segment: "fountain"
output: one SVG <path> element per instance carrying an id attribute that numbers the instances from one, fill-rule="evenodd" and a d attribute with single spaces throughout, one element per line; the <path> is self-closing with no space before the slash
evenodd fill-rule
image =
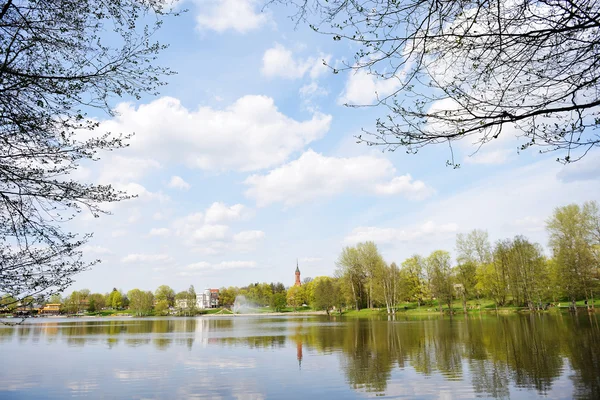
<path id="1" fill-rule="evenodd" d="M 257 312 L 259 311 L 257 307 L 247 300 L 245 296 L 239 295 L 238 297 L 237 295 L 231 310 L 235 314 L 247 314 L 253 312 Z"/>

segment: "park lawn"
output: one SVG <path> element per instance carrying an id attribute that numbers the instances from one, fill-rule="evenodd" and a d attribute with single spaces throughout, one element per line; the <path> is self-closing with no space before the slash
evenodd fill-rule
<path id="1" fill-rule="evenodd" d="M 229 315 L 229 314 L 233 314 L 229 309 L 225 308 L 209 308 L 211 309 L 206 309 L 201 312 L 200 314 L 217 314 L 219 313 Z"/>
<path id="2" fill-rule="evenodd" d="M 109 316 L 122 316 L 131 315 L 131 311 L 129 310 L 99 310 L 101 311 L 91 312 L 87 312 L 86 315 L 91 316 L 100 316 L 104 317 Z"/>

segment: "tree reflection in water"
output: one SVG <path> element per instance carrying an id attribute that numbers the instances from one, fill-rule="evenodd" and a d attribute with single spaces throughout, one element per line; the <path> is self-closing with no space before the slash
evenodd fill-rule
<path id="1" fill-rule="evenodd" d="M 103 344 L 107 350 L 117 346 L 138 347 L 151 345 L 162 352 L 173 346 L 192 348 L 199 345 L 232 350 L 240 346 L 248 350 L 263 349 L 279 353 L 278 357 L 295 357 L 300 372 L 318 362 L 320 357 L 337 357 L 346 382 L 355 390 L 393 395 L 391 387 L 396 388 L 405 384 L 402 377 L 424 377 L 441 376 L 444 381 L 460 381 L 473 394 L 505 399 L 511 395 L 511 387 L 531 389 L 547 395 L 560 377 L 567 377 L 573 382 L 574 398 L 600 398 L 600 337 L 599 316 L 587 314 L 531 314 L 499 316 L 485 315 L 445 317 L 378 319 L 349 319 L 337 317 L 309 318 L 167 318 L 48 321 L 15 327 L 0 327 L 0 345 L 30 341 L 63 342 L 70 346 L 82 347 L 88 344 Z M 394 385 L 387 386 L 394 379 Z"/>

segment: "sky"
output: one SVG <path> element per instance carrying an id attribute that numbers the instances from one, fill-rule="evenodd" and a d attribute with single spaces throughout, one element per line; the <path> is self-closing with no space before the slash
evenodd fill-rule
<path id="1" fill-rule="evenodd" d="M 102 259 L 102 263 L 76 276 L 71 290 L 87 288 L 95 292 L 108 292 L 114 287 L 127 291 L 134 288 L 153 290 L 164 283 L 179 291 L 194 285 L 197 290 L 262 282 L 280 282 L 292 286 L 297 262 L 303 278 L 334 274 L 341 249 L 369 239 L 377 244 L 386 261 L 400 263 L 413 254 L 427 255 L 438 248 L 455 254 L 455 235 L 477 229 L 486 230 L 492 242 L 521 234 L 546 247 L 545 221 L 556 207 L 600 199 L 600 155 L 592 150 L 584 160 L 565 166 L 555 161 L 557 154 L 539 154 L 535 148 L 518 153 L 518 139 L 508 134 L 478 150 L 468 139 L 457 143 L 454 150 L 461 167 L 457 170 L 445 165 L 450 156 L 448 146 L 430 146 L 413 155 L 400 150 L 391 153 L 356 143 L 355 135 L 374 127 L 376 118 L 385 116 L 385 110 L 378 107 L 348 108 L 345 104 L 372 104 L 377 96 L 393 92 L 396 84 L 358 72 L 331 73 L 322 60 L 334 66 L 352 57 L 356 48 L 315 32 L 289 18 L 293 11 L 282 7 L 262 8 L 262 2 L 251 0 L 187 0 L 176 7 L 189 10 L 177 17 L 167 18 L 156 38 L 170 47 L 160 54 L 159 62 L 178 72 L 167 78 L 159 96 L 130 101 L 114 99 L 115 116 L 95 115 L 101 122 L 98 131 L 135 133 L 126 149 L 102 154 L 99 161 L 82 165 L 72 177 L 95 183 L 109 183 L 138 197 L 104 207 L 112 214 L 96 218 L 84 213 L 71 222 L 70 230 L 95 234 L 83 249 L 86 259 Z"/>

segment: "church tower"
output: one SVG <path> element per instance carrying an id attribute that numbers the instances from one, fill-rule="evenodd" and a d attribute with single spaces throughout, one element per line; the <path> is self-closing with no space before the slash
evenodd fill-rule
<path id="1" fill-rule="evenodd" d="M 300 273 L 300 271 L 298 265 L 298 260 L 297 262 L 297 267 L 295 271 L 295 282 L 294 286 L 301 286 Z"/>

